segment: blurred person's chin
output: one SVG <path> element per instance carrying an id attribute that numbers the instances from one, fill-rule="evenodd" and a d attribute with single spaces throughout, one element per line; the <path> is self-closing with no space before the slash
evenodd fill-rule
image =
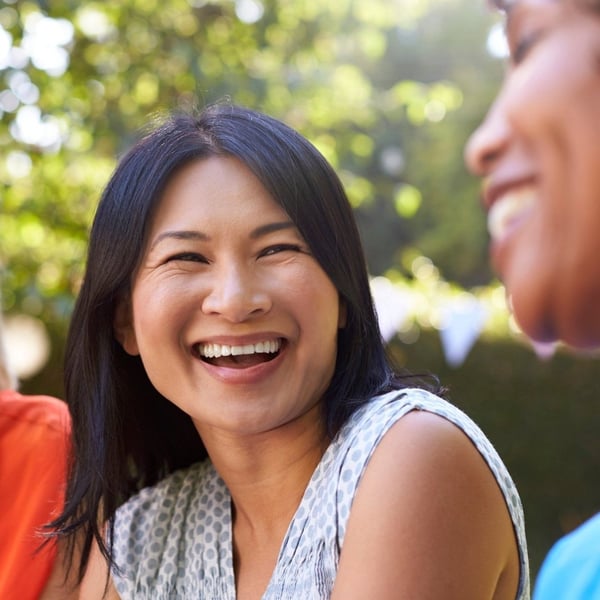
<path id="1" fill-rule="evenodd" d="M 507 284 L 507 291 L 512 312 L 517 323 L 525 335 L 535 342 L 542 343 L 562 342 L 575 351 L 589 351 L 600 349 L 600 277 L 594 279 L 590 274 L 589 278 L 582 281 L 579 287 L 566 289 L 564 283 L 557 280 L 552 288 L 548 286 L 548 292 L 538 291 L 524 285 L 514 288 L 515 292 L 511 294 L 511 286 Z"/>

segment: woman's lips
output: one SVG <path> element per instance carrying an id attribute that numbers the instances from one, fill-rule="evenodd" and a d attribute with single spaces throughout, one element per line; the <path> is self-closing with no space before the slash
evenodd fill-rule
<path id="1" fill-rule="evenodd" d="M 535 191 L 533 186 L 525 186 L 517 188 L 513 188 L 504 192 L 495 199 L 488 212 L 487 223 L 488 231 L 494 243 L 498 243 L 505 239 L 530 213 L 535 203 Z"/>
<path id="2" fill-rule="evenodd" d="M 276 338 L 248 344 L 236 344 L 202 343 L 195 346 L 195 352 L 202 360 L 215 366 L 239 369 L 252 367 L 265 362 L 269 362 L 277 356 L 283 344 L 282 338 Z"/>

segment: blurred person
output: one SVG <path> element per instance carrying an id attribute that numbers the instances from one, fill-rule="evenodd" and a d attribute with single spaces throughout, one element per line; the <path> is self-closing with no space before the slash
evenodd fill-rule
<path id="1" fill-rule="evenodd" d="M 45 537 L 45 525 L 58 516 L 63 507 L 70 428 L 70 420 L 67 405 L 60 400 L 47 396 L 22 395 L 17 391 L 18 382 L 8 363 L 4 339 L 3 321 L 0 317 L 0 599 L 5 600 L 63 600 L 69 597 L 62 560 L 57 557 L 57 544 Z"/>
<path id="2" fill-rule="evenodd" d="M 527 335 L 539 342 L 562 341 L 576 349 L 588 350 L 600 347 L 600 0 L 498 0 L 497 5 L 506 13 L 506 29 L 510 50 L 510 61 L 503 85 L 485 120 L 472 136 L 465 151 L 467 164 L 474 173 L 484 178 L 484 202 L 488 215 L 492 263 L 505 285 L 516 320 Z M 536 585 L 535 600 L 600 599 L 600 519 L 598 515 L 557 543 L 544 562 Z"/>
<path id="3" fill-rule="evenodd" d="M 86 273 L 71 321 L 65 361 L 66 393 L 73 417 L 75 459 L 61 523 L 66 536 L 79 535 L 82 597 L 136 599 L 366 599 L 524 600 L 529 597 L 528 566 L 522 509 L 514 484 L 490 442 L 470 419 L 417 378 L 395 372 L 386 355 L 373 304 L 361 242 L 348 199 L 335 172 L 311 143 L 281 122 L 254 111 L 222 103 L 195 115 L 175 115 L 140 141 L 120 161 L 101 198 L 92 227 Z"/>

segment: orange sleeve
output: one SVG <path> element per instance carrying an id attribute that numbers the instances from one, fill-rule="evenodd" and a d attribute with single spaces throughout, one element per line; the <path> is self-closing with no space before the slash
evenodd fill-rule
<path id="1" fill-rule="evenodd" d="M 0 597 L 4 600 L 37 600 L 50 574 L 55 556 L 54 544 L 49 544 L 36 553 L 44 538 L 40 534 L 44 524 L 58 516 L 63 507 L 70 428 L 69 414 L 66 404 L 59 400 L 44 396 L 23 396 L 14 392 L 1 391 L 0 397 Z"/>

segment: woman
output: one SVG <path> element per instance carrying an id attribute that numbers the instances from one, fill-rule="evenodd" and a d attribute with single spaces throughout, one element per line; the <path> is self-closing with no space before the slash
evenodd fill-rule
<path id="1" fill-rule="evenodd" d="M 516 319 L 527 334 L 538 341 L 561 340 L 577 348 L 588 348 L 600 345 L 600 235 L 600 153 L 598 143 L 600 136 L 600 0 L 517 0 L 508 4 L 506 29 L 511 52 L 510 64 L 503 87 L 483 123 L 471 138 L 466 151 L 467 162 L 473 172 L 486 178 L 484 198 L 492 242 L 492 261 L 507 287 Z"/>
<path id="2" fill-rule="evenodd" d="M 366 266 L 352 211 L 336 174 L 312 145 L 282 123 L 250 110 L 225 105 L 209 108 L 197 117 L 176 116 L 136 145 L 121 162 L 102 196 L 91 234 L 87 271 L 73 317 L 66 359 L 66 393 L 72 404 L 76 458 L 61 523 L 64 533 L 80 531 L 82 598 L 168 598 L 402 598 L 511 599 L 528 597 L 528 572 L 522 513 L 517 493 L 497 454 L 475 425 L 450 404 L 394 374 L 385 356 L 369 288 Z"/>
<path id="3" fill-rule="evenodd" d="M 473 172 L 486 178 L 484 198 L 488 213 L 488 226 L 492 241 L 492 260 L 506 287 L 515 316 L 526 334 L 539 341 L 563 341 L 577 349 L 590 349 L 600 345 L 600 144 L 600 0 L 516 0 L 502 5 L 507 15 L 506 28 L 511 54 L 504 84 L 485 120 L 471 138 L 466 151 L 467 162 Z M 557 543 L 544 563 L 536 586 L 535 599 L 580 599 L 600 598 L 600 553 L 597 542 L 600 535 L 600 515 Z"/>

